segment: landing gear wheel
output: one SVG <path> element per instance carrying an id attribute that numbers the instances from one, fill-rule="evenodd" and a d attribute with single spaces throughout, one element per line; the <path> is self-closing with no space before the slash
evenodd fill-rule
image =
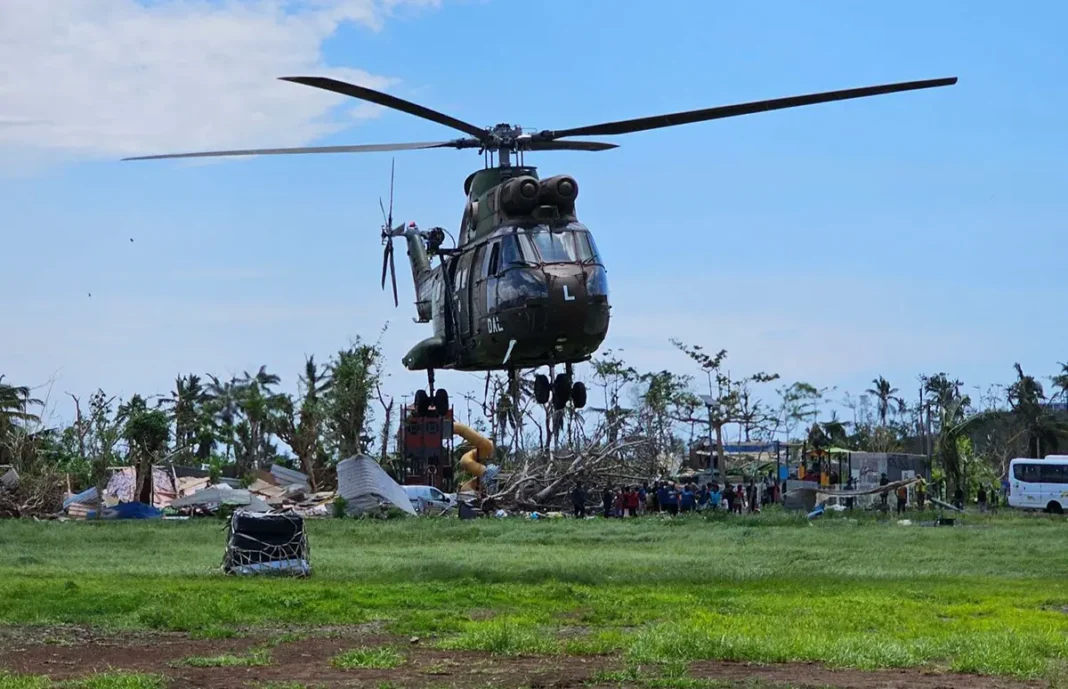
<path id="1" fill-rule="evenodd" d="M 414 400 L 414 404 L 418 416 L 427 416 L 429 412 L 430 400 L 429 396 L 425 390 L 419 390 L 415 392 Z"/>
<path id="2" fill-rule="evenodd" d="M 447 391 L 444 389 L 438 389 L 434 394 L 434 405 L 438 416 L 443 416 L 449 411 L 449 397 Z"/>
<path id="3" fill-rule="evenodd" d="M 534 379 L 534 395 L 537 402 L 543 405 L 549 402 L 551 392 L 550 385 L 548 377 L 543 374 L 537 374 Z"/>
<path id="4" fill-rule="evenodd" d="M 586 386 L 581 382 L 575 382 L 571 391 L 571 399 L 576 409 L 581 409 L 586 405 L 587 399 L 587 393 Z"/>
<path id="5" fill-rule="evenodd" d="M 558 374 L 555 379 L 552 391 L 553 406 L 556 410 L 560 410 L 564 408 L 569 400 L 571 395 L 571 382 L 569 377 L 565 374 Z"/>

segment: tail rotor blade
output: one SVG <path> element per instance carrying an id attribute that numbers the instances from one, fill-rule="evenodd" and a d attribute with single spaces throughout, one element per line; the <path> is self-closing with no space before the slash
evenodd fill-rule
<path id="1" fill-rule="evenodd" d="M 381 279 L 381 287 L 384 291 L 385 286 L 387 266 L 390 257 L 392 245 L 392 238 L 387 238 L 387 243 L 384 249 Z"/>
<path id="2" fill-rule="evenodd" d="M 388 213 L 387 226 L 392 227 L 392 215 L 394 195 L 394 183 L 395 159 L 391 159 L 391 169 L 390 192 L 389 212 Z"/>
<path id="3" fill-rule="evenodd" d="M 393 294 L 395 303 L 395 308 L 399 306 L 398 294 L 396 276 L 394 258 L 394 253 L 392 249 L 392 241 L 390 242 L 389 261 L 390 275 L 391 277 Z"/>

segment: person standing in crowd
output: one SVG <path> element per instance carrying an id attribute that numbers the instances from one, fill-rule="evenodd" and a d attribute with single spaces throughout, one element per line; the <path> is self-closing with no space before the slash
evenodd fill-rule
<path id="1" fill-rule="evenodd" d="M 851 496 L 846 498 L 846 506 L 847 510 L 853 510 L 855 503 L 855 498 Z M 851 476 L 847 482 L 846 486 L 846 490 L 851 491 L 855 489 L 855 482 L 853 477 Z"/>
<path id="2" fill-rule="evenodd" d="M 964 502 L 965 498 L 964 491 L 962 486 L 958 485 L 955 491 L 954 496 L 954 505 L 960 510 L 964 510 Z"/>
<path id="3" fill-rule="evenodd" d="M 646 510 L 649 493 L 649 488 L 647 483 L 643 483 L 638 491 L 638 514 L 644 514 Z"/>
<path id="4" fill-rule="evenodd" d="M 694 510 L 696 506 L 696 497 L 692 489 L 692 485 L 686 484 L 679 498 L 680 508 L 680 512 L 690 512 Z"/>
<path id="5" fill-rule="evenodd" d="M 677 484 L 670 482 L 668 483 L 667 504 L 668 513 L 673 516 L 677 515 L 679 511 L 679 503 L 680 497 Z"/>
<path id="6" fill-rule="evenodd" d="M 916 485 L 916 501 L 918 510 L 922 511 L 925 509 L 926 491 L 926 483 L 922 478 Z"/>
<path id="7" fill-rule="evenodd" d="M 585 489 L 581 482 L 577 482 L 571 494 L 575 518 L 586 518 L 586 510 L 585 506 L 587 497 Z"/>
<path id="8" fill-rule="evenodd" d="M 757 488 L 754 479 L 751 478 L 747 490 L 747 496 L 748 512 L 751 513 L 758 511 L 757 494 Z"/>
<path id="9" fill-rule="evenodd" d="M 635 517 L 637 516 L 640 503 L 639 492 L 639 487 L 637 485 L 632 486 L 627 496 L 627 506 L 628 516 Z"/>
<path id="10" fill-rule="evenodd" d="M 881 505 L 884 512 L 888 511 L 888 491 L 883 491 L 881 494 Z M 879 484 L 881 486 L 886 486 L 890 483 L 888 477 L 886 473 L 882 473 Z"/>
<path id="11" fill-rule="evenodd" d="M 614 498 L 613 492 L 610 486 L 606 486 L 602 492 L 603 510 L 603 515 L 606 519 L 612 516 L 612 509 Z"/>
<path id="12" fill-rule="evenodd" d="M 980 513 L 985 513 L 987 510 L 987 492 L 985 484 L 980 484 L 980 486 L 977 495 L 977 501 Z"/>
<path id="13" fill-rule="evenodd" d="M 657 495 L 657 500 L 658 512 L 663 513 L 668 511 L 669 493 L 666 482 L 659 482 L 656 493 Z"/>
<path id="14" fill-rule="evenodd" d="M 907 486 L 902 485 L 897 488 L 897 515 L 902 515 L 905 513 L 907 504 L 908 490 Z"/>
<path id="15" fill-rule="evenodd" d="M 709 506 L 712 511 L 718 511 L 722 500 L 722 495 L 718 483 L 712 483 L 709 495 Z"/>
<path id="16" fill-rule="evenodd" d="M 736 485 L 735 494 L 734 509 L 736 514 L 742 514 L 745 500 L 745 495 L 743 489 L 743 485 L 740 483 Z"/>
<path id="17" fill-rule="evenodd" d="M 727 513 L 733 513 L 734 509 L 735 493 L 732 485 L 728 482 L 726 483 L 723 495 L 723 499 L 725 502 Z"/>
<path id="18" fill-rule="evenodd" d="M 710 497 L 710 490 L 708 484 L 704 484 L 699 488 L 698 495 L 698 502 L 697 511 L 704 511 L 708 509 Z"/>

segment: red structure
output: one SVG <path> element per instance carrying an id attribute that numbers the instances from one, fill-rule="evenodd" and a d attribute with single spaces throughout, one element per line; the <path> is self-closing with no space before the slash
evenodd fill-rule
<path id="1" fill-rule="evenodd" d="M 429 485 L 450 493 L 454 488 L 454 470 L 452 458 L 453 442 L 453 412 L 450 408 L 444 415 L 438 416 L 433 409 L 427 416 L 419 416 L 415 405 L 403 407 L 400 423 L 400 446 L 402 450 L 404 476 L 402 483 L 409 485 Z"/>

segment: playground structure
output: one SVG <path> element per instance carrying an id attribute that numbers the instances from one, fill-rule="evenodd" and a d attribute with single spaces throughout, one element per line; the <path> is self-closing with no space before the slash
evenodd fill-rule
<path id="1" fill-rule="evenodd" d="M 459 463 L 460 470 L 473 477 L 460 487 L 458 493 L 473 493 L 477 495 L 483 495 L 494 491 L 497 477 L 499 473 L 499 467 L 494 464 L 485 464 L 486 460 L 492 458 L 494 453 L 494 444 L 471 428 L 456 421 L 453 425 L 453 432 L 472 445 L 472 449 L 465 453 Z"/>
<path id="2" fill-rule="evenodd" d="M 400 445 L 403 450 L 403 461 L 401 483 L 407 485 L 430 485 L 444 492 L 451 492 L 455 486 L 454 466 L 452 461 L 454 424 L 452 408 L 439 415 L 433 410 L 421 415 L 414 404 L 403 407 L 400 422 Z"/>
<path id="3" fill-rule="evenodd" d="M 430 485 L 444 492 L 471 493 L 482 496 L 493 492 L 499 472 L 499 465 L 485 463 L 494 456 L 494 444 L 469 426 L 454 420 L 452 408 L 439 416 L 433 409 L 427 415 L 420 415 L 415 405 L 403 407 L 400 427 L 404 461 L 402 483 L 409 485 Z M 472 449 L 465 453 L 458 462 L 459 470 L 473 478 L 457 486 L 457 477 L 452 459 L 454 452 L 453 436 L 458 436 L 471 445 Z"/>

